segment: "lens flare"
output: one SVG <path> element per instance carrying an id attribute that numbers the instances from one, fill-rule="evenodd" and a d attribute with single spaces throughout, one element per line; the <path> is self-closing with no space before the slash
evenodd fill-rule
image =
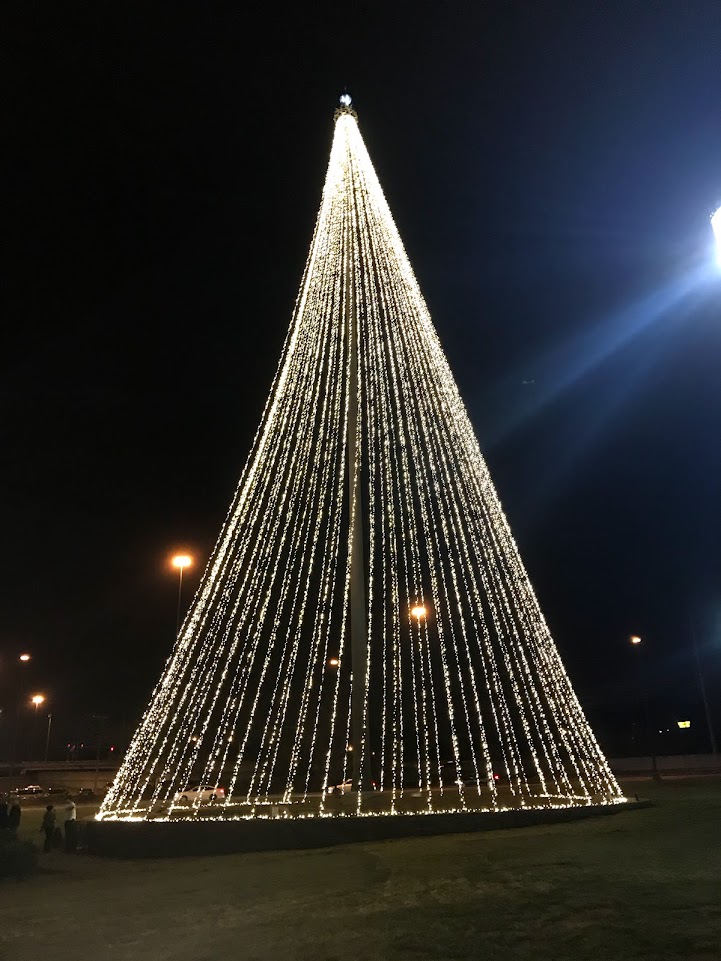
<path id="1" fill-rule="evenodd" d="M 711 225 L 713 230 L 716 243 L 716 259 L 720 268 L 721 266 L 721 207 L 719 207 L 711 217 Z"/>

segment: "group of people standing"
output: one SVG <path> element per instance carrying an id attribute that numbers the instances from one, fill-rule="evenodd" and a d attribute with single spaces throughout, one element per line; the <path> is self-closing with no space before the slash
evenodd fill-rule
<path id="1" fill-rule="evenodd" d="M 42 820 L 41 831 L 46 835 L 43 849 L 46 853 L 63 845 L 63 835 L 57 822 L 57 815 L 54 805 L 48 804 Z M 75 802 L 68 796 L 64 806 L 64 846 L 66 851 L 73 852 L 77 849 L 77 812 Z"/>
<path id="2" fill-rule="evenodd" d="M 77 811 L 75 803 L 68 794 L 60 812 L 53 804 L 48 804 L 44 813 L 40 829 L 45 838 L 43 848 L 46 853 L 62 847 L 69 852 L 75 852 L 78 846 L 77 825 Z M 7 799 L 0 798 L 0 830 L 6 830 L 15 835 L 21 822 L 22 812 L 18 795 L 11 794 Z M 59 813 L 62 818 L 62 830 L 58 821 Z"/>
<path id="3" fill-rule="evenodd" d="M 21 809 L 19 799 L 17 795 L 11 794 L 6 800 L 0 799 L 0 829 L 6 829 L 16 834 L 21 818 Z"/>

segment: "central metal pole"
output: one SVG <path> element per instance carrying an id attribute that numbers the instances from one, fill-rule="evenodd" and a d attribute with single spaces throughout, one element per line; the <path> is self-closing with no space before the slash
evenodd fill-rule
<path id="1" fill-rule="evenodd" d="M 360 345 L 357 302 L 354 293 L 353 280 L 354 239 L 350 226 L 347 236 L 345 268 L 345 297 L 346 337 L 348 348 L 348 461 L 349 495 L 350 631 L 352 674 L 351 707 L 351 743 L 353 758 L 353 789 L 362 791 L 366 790 L 370 779 L 368 775 L 369 756 L 362 766 L 365 718 L 365 698 L 367 682 L 367 654 L 366 599 L 364 571 L 363 521 L 360 474 L 359 419 L 358 395 L 359 391 L 358 353 Z M 349 202 L 354 203 L 352 192 Z"/>

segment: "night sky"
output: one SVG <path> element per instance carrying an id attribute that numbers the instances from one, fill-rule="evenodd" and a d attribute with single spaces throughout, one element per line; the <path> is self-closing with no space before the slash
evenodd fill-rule
<path id="1" fill-rule="evenodd" d="M 632 753 L 642 713 L 630 633 L 642 634 L 654 721 L 664 730 L 690 717 L 689 749 L 707 750 L 690 632 L 695 627 L 709 695 L 721 735 L 721 275 L 712 262 L 709 215 L 721 202 L 721 6 L 717 1 L 521 2 L 296 5 L 292 14 L 235 3 L 99 3 L 58 5 L 41 13 L 18 9 L 4 39 L 11 66 L 5 122 L 10 244 L 0 366 L 3 539 L 0 590 L 0 703 L 6 723 L 17 696 L 16 656 L 25 648 L 33 654 L 25 689 L 45 692 L 54 718 L 54 756 L 101 713 L 121 747 L 137 721 L 174 640 L 178 580 L 166 560 L 179 547 L 207 560 L 237 483 L 271 383 L 293 306 L 320 198 L 339 92 L 352 93 L 363 133 L 556 642 L 602 745 L 611 753 Z M 202 572 L 202 563 L 186 576 L 186 603 Z M 680 746 L 678 731 L 662 737 L 663 750 Z"/>

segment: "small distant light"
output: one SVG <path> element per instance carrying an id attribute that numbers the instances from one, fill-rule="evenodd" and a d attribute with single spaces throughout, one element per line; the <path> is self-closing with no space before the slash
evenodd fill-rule
<path id="1" fill-rule="evenodd" d="M 352 752 L 353 750 L 353 745 L 351 744 L 347 746 L 347 750 L 348 752 Z"/>
<path id="2" fill-rule="evenodd" d="M 340 103 L 344 106 L 348 107 L 352 104 L 352 99 L 350 95 L 345 93 L 340 96 Z"/>
<path id="3" fill-rule="evenodd" d="M 642 641 L 641 637 L 635 635 L 630 637 L 630 643 L 634 645 L 638 645 L 642 643 Z"/>
<path id="4" fill-rule="evenodd" d="M 31 657 L 31 655 L 24 653 L 19 656 L 19 660 L 22 662 L 26 662 L 30 661 Z"/>
<path id="5" fill-rule="evenodd" d="M 31 700 L 34 705 L 38 706 L 45 701 L 45 697 L 41 694 L 37 694 L 32 696 Z"/>
<path id="6" fill-rule="evenodd" d="M 416 605 L 411 608 L 411 615 L 419 619 L 426 616 L 426 610 L 425 606 L 421 605 Z"/>
<path id="7" fill-rule="evenodd" d="M 683 729 L 687 729 L 691 727 L 691 721 L 689 720 L 681 720 L 677 721 L 678 728 Z"/>
<path id="8" fill-rule="evenodd" d="M 183 569 L 192 565 L 192 558 L 188 555 L 175 555 L 172 559 L 172 565 L 176 568 Z"/>

